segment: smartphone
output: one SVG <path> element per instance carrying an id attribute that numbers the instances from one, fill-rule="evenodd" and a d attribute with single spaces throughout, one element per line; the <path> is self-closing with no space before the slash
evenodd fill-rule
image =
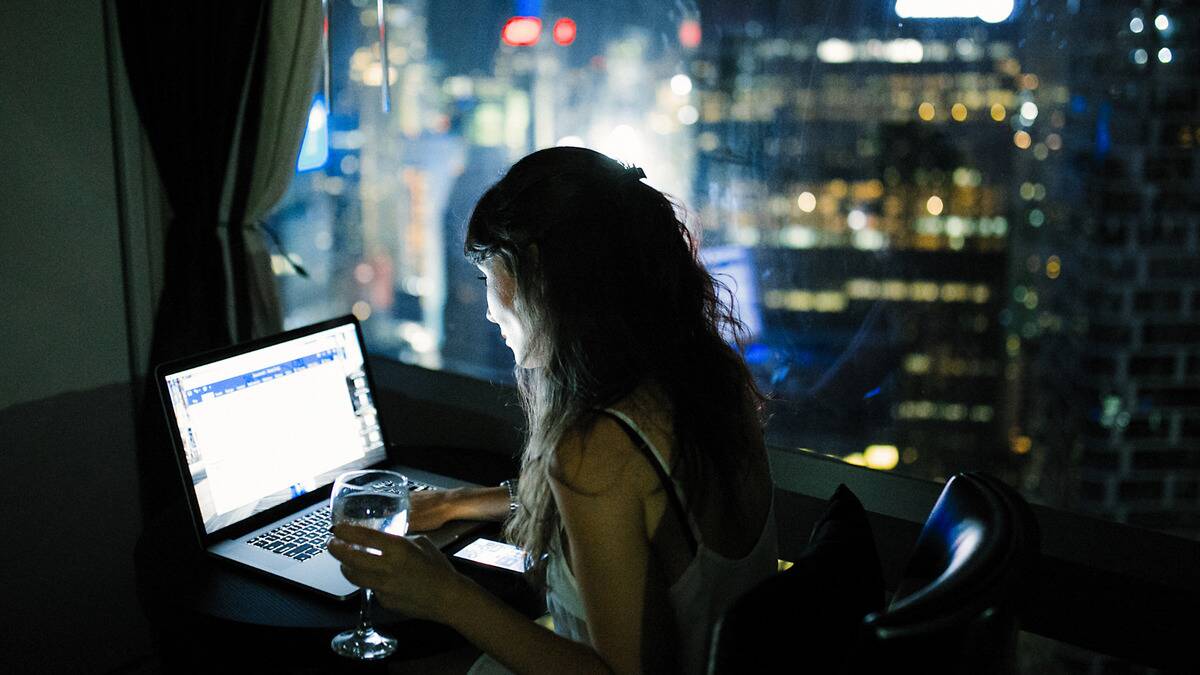
<path id="1" fill-rule="evenodd" d="M 510 544 L 483 538 L 478 538 L 452 555 L 479 564 L 520 573 L 525 572 L 525 553 L 521 548 Z"/>

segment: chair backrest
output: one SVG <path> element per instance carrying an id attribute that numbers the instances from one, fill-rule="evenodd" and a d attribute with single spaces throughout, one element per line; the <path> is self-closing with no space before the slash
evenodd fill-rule
<path id="1" fill-rule="evenodd" d="M 722 675 L 749 672 L 792 672 L 799 670 L 816 673 L 839 672 L 852 652 L 863 617 L 883 608 L 884 586 L 882 571 L 869 522 L 861 503 L 845 485 L 838 486 L 821 517 L 815 523 L 805 549 L 789 569 L 766 579 L 728 607 L 714 628 L 709 661 L 709 675 Z"/>
<path id="2" fill-rule="evenodd" d="M 1018 612 L 1040 549 L 1037 523 L 1028 505 L 1011 487 L 983 473 L 964 473 L 950 478 L 926 521 L 902 579 L 886 610 L 866 616 L 859 643 L 860 672 L 909 666 L 922 673 L 1003 673 L 1012 671 Z"/>

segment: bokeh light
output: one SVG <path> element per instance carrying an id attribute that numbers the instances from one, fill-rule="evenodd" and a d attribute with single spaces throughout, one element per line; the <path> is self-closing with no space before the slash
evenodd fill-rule
<path id="1" fill-rule="evenodd" d="M 681 73 L 672 77 L 670 81 L 670 88 L 676 95 L 685 96 L 691 92 L 693 87 L 693 83 L 687 75 Z"/>
<path id="2" fill-rule="evenodd" d="M 893 445 L 876 444 L 868 446 L 863 453 L 866 465 L 872 469 L 885 470 L 889 470 L 895 468 L 899 462 L 900 458 L 900 454 L 898 448 Z"/>
<path id="3" fill-rule="evenodd" d="M 1046 276 L 1051 279 L 1057 279 L 1061 273 L 1061 261 L 1059 257 L 1055 255 L 1053 255 L 1048 258 L 1046 265 Z"/>

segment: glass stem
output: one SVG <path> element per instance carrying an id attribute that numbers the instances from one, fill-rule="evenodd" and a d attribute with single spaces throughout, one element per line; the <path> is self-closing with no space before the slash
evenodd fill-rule
<path id="1" fill-rule="evenodd" d="M 373 626 L 371 620 L 371 603 L 373 595 L 372 591 L 368 588 L 363 588 L 361 594 L 360 615 L 359 624 L 357 631 L 360 636 L 365 636 L 374 632 Z"/>

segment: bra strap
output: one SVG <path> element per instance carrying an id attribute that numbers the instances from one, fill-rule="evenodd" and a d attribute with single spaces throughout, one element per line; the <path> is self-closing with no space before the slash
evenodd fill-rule
<path id="1" fill-rule="evenodd" d="M 601 411 L 617 422 L 630 439 L 646 458 L 657 474 L 660 482 L 667 494 L 671 505 L 679 519 L 693 555 L 698 552 L 698 544 L 697 539 L 677 491 L 675 483 L 667 473 L 658 455 L 653 451 L 644 437 L 621 415 L 609 410 Z"/>

